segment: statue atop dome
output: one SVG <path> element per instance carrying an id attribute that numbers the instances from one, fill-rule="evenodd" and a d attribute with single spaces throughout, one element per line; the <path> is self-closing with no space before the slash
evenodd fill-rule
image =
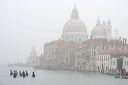
<path id="1" fill-rule="evenodd" d="M 101 27 L 101 25 L 99 17 L 98 18 L 96 25 L 97 27 Z"/>
<path id="2" fill-rule="evenodd" d="M 76 5 L 75 5 L 72 11 L 71 18 L 72 19 L 79 19 L 79 16 L 78 11 L 76 7 Z"/>

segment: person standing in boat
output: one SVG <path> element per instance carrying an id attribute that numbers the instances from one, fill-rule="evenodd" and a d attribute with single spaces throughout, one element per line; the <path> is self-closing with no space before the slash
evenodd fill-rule
<path id="1" fill-rule="evenodd" d="M 35 73 L 33 71 L 32 76 L 34 79 L 35 77 Z"/>
<path id="2" fill-rule="evenodd" d="M 26 77 L 24 70 L 22 73 L 23 78 Z"/>
<path id="3" fill-rule="evenodd" d="M 28 72 L 26 70 L 26 76 L 28 76 Z"/>
<path id="4" fill-rule="evenodd" d="M 13 78 L 16 78 L 18 74 L 19 73 L 15 70 L 13 74 Z"/>
<path id="5" fill-rule="evenodd" d="M 10 76 L 14 75 L 13 74 L 12 70 L 10 70 Z"/>
<path id="6" fill-rule="evenodd" d="M 20 70 L 19 72 L 19 76 L 22 76 L 22 74 Z"/>

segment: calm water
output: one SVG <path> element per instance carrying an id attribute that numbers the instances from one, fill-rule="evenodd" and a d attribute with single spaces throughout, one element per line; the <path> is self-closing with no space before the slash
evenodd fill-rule
<path id="1" fill-rule="evenodd" d="M 55 71 L 43 70 L 39 70 L 34 71 L 34 70 L 35 69 L 29 68 L 22 68 L 14 67 L 9 68 L 6 66 L 2 66 L 0 69 L 0 85 L 128 85 L 128 78 L 127 80 L 123 79 L 124 80 L 120 79 L 115 79 L 114 77 L 100 74 L 96 73 L 87 73 L 77 72 L 61 71 Z M 9 75 L 9 71 L 10 69 L 23 70 L 28 70 L 29 74 L 32 73 L 33 70 L 35 73 L 36 74 L 36 78 L 31 78 L 31 75 L 27 76 L 29 77 L 24 78 L 20 77 L 16 78 L 17 79 L 11 78 L 13 77 Z"/>

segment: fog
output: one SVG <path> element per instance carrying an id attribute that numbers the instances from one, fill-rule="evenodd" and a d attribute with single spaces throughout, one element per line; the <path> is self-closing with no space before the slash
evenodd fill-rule
<path id="1" fill-rule="evenodd" d="M 112 27 L 113 35 L 114 35 L 115 30 L 118 29 L 119 35 L 128 38 L 128 23 L 127 25 L 128 19 L 128 9 L 127 11 L 128 5 L 128 1 L 126 0 L 0 0 L 0 59 L 0 64 L 14 63 L 19 62 L 26 62 L 27 58 L 33 47 L 34 46 L 35 46 L 37 50 L 39 55 L 44 52 L 43 51 L 43 47 L 44 43 L 61 38 L 61 35 L 63 31 L 63 27 L 66 21 L 69 20 L 71 12 L 75 4 L 78 9 L 81 20 L 83 20 L 86 25 L 88 34 L 90 35 L 91 30 L 96 23 L 98 16 L 102 22 L 105 18 L 106 22 L 109 17 L 112 23 Z"/>

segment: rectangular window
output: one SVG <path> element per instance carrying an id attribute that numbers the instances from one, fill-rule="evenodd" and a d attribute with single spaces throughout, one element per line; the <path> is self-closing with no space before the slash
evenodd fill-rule
<path id="1" fill-rule="evenodd" d="M 103 48 L 104 50 L 104 45 Z"/>
<path id="2" fill-rule="evenodd" d="M 112 65 L 112 61 L 111 60 L 110 65 Z"/>
<path id="3" fill-rule="evenodd" d="M 94 50 L 94 57 L 96 55 Z"/>
<path id="4" fill-rule="evenodd" d="M 108 51 L 108 47 L 107 45 L 107 49 Z"/>
<path id="5" fill-rule="evenodd" d="M 115 61 L 113 61 L 113 65 L 115 65 Z"/>
<path id="6" fill-rule="evenodd" d="M 127 65 L 127 62 L 125 60 L 125 65 Z"/>

